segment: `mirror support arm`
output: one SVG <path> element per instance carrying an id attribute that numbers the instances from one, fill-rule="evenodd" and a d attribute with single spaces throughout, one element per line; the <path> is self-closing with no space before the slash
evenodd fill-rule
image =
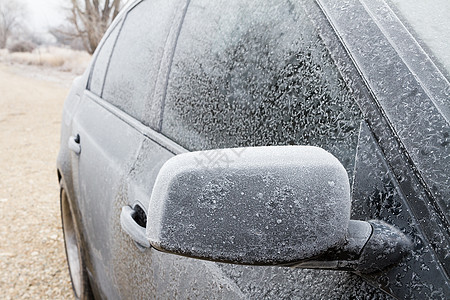
<path id="1" fill-rule="evenodd" d="M 409 239 L 400 231 L 394 227 L 382 221 L 374 220 L 366 222 L 362 221 L 350 220 L 346 242 L 340 247 L 331 249 L 318 257 L 292 265 L 292 267 L 298 268 L 339 270 L 354 271 L 358 273 L 370 273 L 382 270 L 389 266 L 399 262 L 408 252 L 412 245 Z"/>

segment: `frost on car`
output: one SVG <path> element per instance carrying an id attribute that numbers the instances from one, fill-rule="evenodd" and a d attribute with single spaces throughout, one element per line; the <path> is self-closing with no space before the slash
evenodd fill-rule
<path id="1" fill-rule="evenodd" d="M 386 298 L 445 299 L 449 294 L 449 172 L 449 79 L 441 51 L 428 52 L 424 31 L 414 32 L 414 21 L 402 1 L 336 1 L 332 0 L 278 1 L 180 1 L 146 0 L 129 2 L 108 30 L 84 76 L 76 81 L 65 104 L 58 167 L 67 254 L 75 295 L 79 298 L 216 298 L 235 299 Z"/>

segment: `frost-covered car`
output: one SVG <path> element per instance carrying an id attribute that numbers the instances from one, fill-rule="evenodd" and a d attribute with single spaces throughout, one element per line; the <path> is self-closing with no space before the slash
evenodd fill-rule
<path id="1" fill-rule="evenodd" d="M 350 298 L 449 299 L 450 128 L 448 31 L 442 30 L 449 22 L 444 11 L 450 12 L 448 2 L 438 1 L 436 6 L 399 0 L 379 1 L 302 0 L 220 1 L 192 0 L 150 0 L 129 2 L 107 32 L 84 76 L 76 79 L 64 107 L 58 168 L 63 225 L 70 273 L 76 298 L 251 299 L 311 299 Z"/>

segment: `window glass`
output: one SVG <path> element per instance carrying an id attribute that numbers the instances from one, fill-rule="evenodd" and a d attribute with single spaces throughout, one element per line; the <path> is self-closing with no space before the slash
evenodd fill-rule
<path id="1" fill-rule="evenodd" d="M 143 119 L 145 106 L 148 101 L 151 101 L 166 40 L 174 17 L 177 1 L 173 0 L 148 0 L 141 3 L 130 11 L 127 16 L 113 52 L 104 85 L 103 98 L 132 116 L 145 123 Z"/>
<path id="2" fill-rule="evenodd" d="M 101 96 L 106 71 L 111 54 L 119 32 L 121 27 L 121 23 L 118 23 L 108 36 L 105 41 L 102 45 L 96 58 L 94 68 L 93 68 L 89 86 L 89 90 L 96 95 Z"/>
<path id="3" fill-rule="evenodd" d="M 328 51 L 302 7 L 297 2 L 273 0 L 253 2 L 192 0 L 180 35 L 169 80 L 161 132 L 190 150 L 245 146 L 282 145 L 313 145 L 322 147 L 334 154 L 341 161 L 352 177 L 360 124 L 362 116 L 353 98 L 352 93 L 342 79 Z"/>

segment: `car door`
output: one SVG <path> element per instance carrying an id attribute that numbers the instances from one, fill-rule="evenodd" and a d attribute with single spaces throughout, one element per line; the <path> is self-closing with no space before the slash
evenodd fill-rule
<path id="1" fill-rule="evenodd" d="M 161 131 L 165 135 L 190 150 L 200 150 L 230 147 L 280 145 L 313 145 L 322 147 L 334 154 L 344 165 L 351 179 L 353 175 L 360 128 L 363 123 L 363 117 L 350 90 L 346 86 L 315 27 L 301 3 L 270 1 L 254 3 L 235 1 L 217 1 L 213 4 L 195 0 L 190 3 L 180 35 L 169 80 Z M 385 297 L 384 293 L 373 288 L 357 276 L 343 272 L 289 269 L 281 267 L 250 267 L 222 264 L 216 264 L 225 276 L 237 285 L 243 298 L 339 298 L 347 295 Z M 284 191 L 280 190 L 278 195 L 283 196 Z"/>
<path id="2" fill-rule="evenodd" d="M 421 192 L 413 173 L 401 178 L 397 173 L 407 155 L 401 151 L 395 157 L 386 150 L 385 142 L 398 142 L 397 138 L 366 81 L 336 32 L 326 4 L 339 11 L 339 4 L 322 1 L 318 5 L 314 2 L 267 1 L 255 3 L 243 3 L 239 1 L 214 1 L 191 0 L 177 41 L 163 102 L 163 113 L 160 127 L 150 133 L 134 167 L 131 180 L 140 181 L 141 191 L 134 194 L 125 189 L 121 205 L 126 205 L 130 198 L 143 199 L 143 207 L 150 197 L 155 174 L 164 160 L 179 152 L 229 147 L 304 144 L 320 146 L 335 155 L 343 164 L 348 172 L 353 194 L 353 218 L 364 220 L 375 218 L 384 220 L 399 227 L 414 240 L 414 249 L 407 259 L 395 267 L 380 273 L 361 276 L 345 272 L 231 265 L 200 261 L 136 247 L 125 233 L 118 234 L 117 239 L 121 241 L 114 256 L 121 260 L 114 272 L 123 297 L 202 298 L 298 298 L 381 298 L 444 298 L 448 291 L 448 282 L 442 263 L 435 257 L 439 252 L 429 240 L 410 205 Z M 195 230 L 186 223 L 186 231 Z M 149 157 L 162 160 L 155 166 L 155 161 Z M 217 158 L 208 158 L 213 165 Z"/>
<path id="3" fill-rule="evenodd" d="M 108 262 L 111 258 L 109 251 L 111 244 L 111 226 L 110 219 L 112 210 L 110 205 L 113 201 L 124 175 L 128 173 L 136 157 L 143 138 L 141 134 L 125 123 L 113 113 L 107 109 L 107 105 L 94 96 L 86 92 L 73 120 L 73 129 L 79 143 L 81 151 L 78 160 L 78 180 L 79 190 L 78 205 L 82 215 L 82 224 L 91 264 L 86 268 L 100 281 L 93 284 L 101 288 L 101 294 L 107 296 L 113 295 L 114 285 L 108 272 Z"/>
<path id="4" fill-rule="evenodd" d="M 121 28 L 123 19 L 120 17 L 106 34 L 104 40 L 99 48 L 95 63 L 91 71 L 87 89 L 82 92 L 80 102 L 72 120 L 72 134 L 69 140 L 69 146 L 72 151 L 72 164 L 74 188 L 77 201 L 77 209 L 80 213 L 81 232 L 86 233 L 81 237 L 86 247 L 84 256 L 92 258 L 87 261 L 87 269 L 93 285 L 97 288 L 110 285 L 105 267 L 105 260 L 108 256 L 107 252 L 102 253 L 104 249 L 108 250 L 108 216 L 110 212 L 106 200 L 111 198 L 114 192 L 114 187 L 129 167 L 129 162 L 136 154 L 136 147 L 140 145 L 139 137 L 127 128 L 111 111 L 111 106 L 100 99 L 103 82 L 111 53 Z M 103 278 L 102 283 L 97 283 L 91 279 L 98 274 Z M 130 144 L 125 144 L 121 141 L 126 135 L 131 137 Z M 119 160 L 120 156 L 126 158 L 128 162 Z M 113 132 L 117 135 L 117 139 L 112 138 Z"/>
<path id="5" fill-rule="evenodd" d="M 113 299 L 117 297 L 118 292 L 110 264 L 114 259 L 111 253 L 115 243 L 114 234 L 117 229 L 113 224 L 114 206 L 128 175 L 131 171 L 146 138 L 141 130 L 144 108 L 152 99 L 167 37 L 172 26 L 173 15 L 176 13 L 178 5 L 175 1 L 137 1 L 118 24 L 111 30 L 98 54 L 92 71 L 91 78 L 73 120 L 73 134 L 71 142 L 77 154 L 78 176 L 78 203 L 82 218 L 83 233 L 89 259 L 87 267 L 91 282 L 98 296 Z M 153 13 L 153 18 L 147 18 L 148 11 Z"/>
<path id="6" fill-rule="evenodd" d="M 173 155 L 186 151 L 242 146 L 306 144 L 323 147 L 338 157 L 343 163 L 351 179 L 354 173 L 361 129 L 364 125 L 364 118 L 355 101 L 353 93 L 344 82 L 317 29 L 300 3 L 265 1 L 261 3 L 243 3 L 239 1 L 207 1 L 195 0 L 190 2 L 179 34 L 162 103 L 164 109 L 160 125 L 156 130 L 147 129 L 147 137 L 129 179 L 131 183 L 125 187 L 115 214 L 120 215 L 120 207 L 138 202 L 146 210 L 157 172 L 163 163 Z M 389 298 L 386 294 L 369 285 L 357 275 L 344 272 L 293 269 L 281 267 L 256 267 L 221 264 L 171 255 L 151 249 L 143 249 L 136 245 L 124 231 L 118 231 L 114 251 L 114 274 L 122 298 L 220 298 L 225 299 L 260 298 L 338 298 L 347 296 Z M 195 230 L 186 223 L 186 231 Z"/>

